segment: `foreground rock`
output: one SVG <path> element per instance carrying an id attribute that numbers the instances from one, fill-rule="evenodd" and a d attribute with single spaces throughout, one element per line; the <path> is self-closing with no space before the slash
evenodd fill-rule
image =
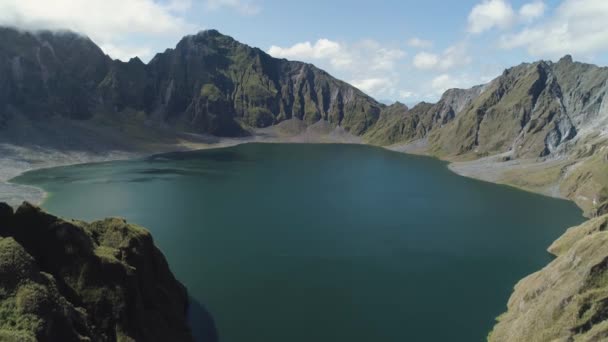
<path id="1" fill-rule="evenodd" d="M 542 270 L 527 277 L 518 283 L 508 303 L 508 311 L 498 318 L 498 323 L 489 337 L 489 341 L 604 341 L 608 340 L 608 230 L 608 214 L 586 222 L 580 226 L 571 228 L 548 249 L 558 257 Z"/>
<path id="2" fill-rule="evenodd" d="M 66 221 L 46 213 L 26 202 L 14 212 L 8 205 L 0 203 L 0 341 L 193 341 L 187 321 L 188 298 L 186 289 L 174 278 L 162 253 L 155 247 L 151 235 L 143 228 L 127 223 L 121 219 L 108 219 L 89 224 L 77 221 Z"/>

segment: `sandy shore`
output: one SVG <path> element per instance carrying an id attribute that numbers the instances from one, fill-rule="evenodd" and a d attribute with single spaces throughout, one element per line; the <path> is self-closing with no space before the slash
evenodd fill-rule
<path id="1" fill-rule="evenodd" d="M 66 149 L 60 150 L 47 148 L 40 146 L 31 146 L 25 147 L 6 143 L 0 144 L 0 202 L 5 202 L 16 207 L 24 201 L 39 205 L 43 202 L 46 195 L 43 189 L 9 182 L 10 180 L 26 172 L 39 169 L 89 163 L 122 160 L 138 158 L 158 153 L 227 147 L 234 146 L 240 144 L 257 142 L 276 143 L 346 143 L 363 144 L 362 139 L 347 132 L 341 128 L 333 128 L 328 123 L 322 122 L 308 126 L 298 120 L 289 120 L 276 126 L 257 130 L 250 136 L 239 138 L 221 138 L 192 135 L 192 139 L 185 138 L 174 144 L 169 144 L 150 146 L 137 151 L 110 150 L 103 152 L 88 152 L 75 149 Z"/>
<path id="2" fill-rule="evenodd" d="M 90 153 L 78 151 L 60 151 L 50 150 L 39 147 L 21 147 L 9 144 L 0 144 L 0 202 L 5 202 L 13 205 L 17 205 L 24 201 L 28 201 L 35 204 L 40 204 L 43 200 L 45 196 L 44 190 L 34 187 L 11 183 L 9 180 L 20 175 L 25 172 L 37 169 L 78 164 L 135 158 L 141 155 L 136 153 L 117 151 L 110 151 L 106 153 Z"/>

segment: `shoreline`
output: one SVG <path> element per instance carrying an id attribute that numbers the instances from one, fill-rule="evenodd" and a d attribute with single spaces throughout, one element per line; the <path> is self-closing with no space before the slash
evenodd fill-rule
<path id="1" fill-rule="evenodd" d="M 178 144 L 164 146 L 160 149 L 142 152 L 110 151 L 105 153 L 83 152 L 75 152 L 79 156 L 75 158 L 73 152 L 58 152 L 65 155 L 65 159 L 45 161 L 22 168 L 13 166 L 10 178 L 0 172 L 0 202 L 6 202 L 15 207 L 20 205 L 24 200 L 40 207 L 46 201 L 49 195 L 43 188 L 12 182 L 17 178 L 28 172 L 54 168 L 107 162 L 132 160 L 167 153 L 226 148 L 250 143 L 305 144 L 348 144 L 378 147 L 390 151 L 415 156 L 423 156 L 446 162 L 448 170 L 459 176 L 499 185 L 508 186 L 523 191 L 573 202 L 584 214 L 584 209 L 575 200 L 562 195 L 559 191 L 559 182 L 554 182 L 545 188 L 530 188 L 507 182 L 502 179 L 506 173 L 513 169 L 520 170 L 529 167 L 543 168 L 544 164 L 555 164 L 560 161 L 539 162 L 523 161 L 518 160 L 505 162 L 500 161 L 502 154 L 469 161 L 456 161 L 435 156 L 426 152 L 426 140 L 421 140 L 399 145 L 379 146 L 366 143 L 360 137 L 352 136 L 342 137 L 338 139 L 330 134 L 320 135 L 316 132 L 310 135 L 310 127 L 302 134 L 281 136 L 277 131 L 277 126 L 258 130 L 251 136 L 240 138 L 218 138 L 217 142 L 209 143 L 201 143 L 193 141 L 188 141 Z M 5 161 L 12 158 L 0 158 L 0 166 Z M 26 191 L 22 195 L 19 191 Z"/>
<path id="2" fill-rule="evenodd" d="M 547 171 L 565 161 L 560 160 L 544 161 L 509 160 L 505 161 L 502 155 L 493 156 L 470 161 L 456 161 L 437 157 L 426 152 L 426 141 L 418 141 L 408 144 L 388 146 L 378 146 L 366 143 L 361 138 L 351 139 L 341 139 L 331 138 L 326 135 L 314 137 L 307 135 L 304 139 L 302 135 L 288 136 L 272 136 L 255 134 L 250 137 L 244 138 L 221 138 L 213 143 L 207 143 L 185 142 L 181 144 L 168 145 L 158 149 L 133 153 L 119 153 L 115 151 L 102 155 L 87 155 L 86 158 L 57 160 L 39 164 L 32 164 L 28 167 L 20 169 L 16 167 L 12 169 L 14 175 L 8 179 L 0 179 L 0 202 L 4 201 L 3 186 L 13 186 L 17 191 L 25 189 L 37 192 L 33 204 L 40 206 L 52 195 L 40 188 L 28 185 L 13 183 L 12 180 L 27 172 L 57 167 L 125 160 L 130 160 L 165 153 L 226 148 L 250 143 L 317 144 L 347 144 L 371 146 L 398 153 L 435 159 L 446 163 L 448 170 L 456 175 L 494 184 L 508 186 L 516 189 L 549 197 L 567 200 L 574 203 L 580 211 L 583 224 L 590 221 L 582 208 L 574 199 L 565 197 L 559 193 L 559 184 L 560 179 L 556 179 L 544 188 L 526 188 L 500 180 L 511 170 L 526 171 L 530 168 Z M 519 284 L 532 275 L 527 275 L 511 285 L 512 291 L 509 299 L 513 296 Z M 568 230 L 560 233 L 554 240 L 558 241 L 567 235 Z M 531 270 L 531 274 L 539 272 L 549 266 L 550 262 L 539 270 Z M 502 314 L 510 310 L 509 306 L 505 303 Z M 494 331 L 499 321 L 497 320 L 490 331 Z M 549 245 L 545 249 L 551 254 Z M 0 158 L 0 165 L 6 159 Z M 8 203 L 14 206 L 21 203 Z"/>
<path id="3" fill-rule="evenodd" d="M 50 168 L 135 159 L 165 153 L 190 151 L 230 147 L 248 143 L 337 143 L 369 145 L 364 143 L 361 138 L 350 134 L 341 128 L 331 128 L 328 123 L 322 122 L 303 128 L 298 120 L 289 120 L 278 125 L 262 129 L 256 129 L 250 136 L 237 138 L 223 138 L 213 137 L 212 142 L 205 142 L 207 136 L 192 135 L 192 139 L 182 140 L 176 143 L 153 146 L 135 151 L 111 150 L 104 152 L 92 152 L 73 150 L 46 149 L 39 146 L 26 147 L 10 144 L 0 144 L 0 190 L 0 202 L 5 202 L 16 208 L 24 201 L 40 206 L 47 197 L 46 191 L 37 187 L 13 182 L 14 179 L 28 172 Z"/>
<path id="4" fill-rule="evenodd" d="M 318 132 L 318 127 L 308 126 L 304 131 L 294 135 L 281 134 L 280 127 L 275 126 L 256 130 L 251 136 L 240 138 L 218 138 L 217 142 L 203 143 L 192 141 L 164 145 L 160 148 L 146 151 L 110 151 L 102 153 L 75 151 L 67 151 L 63 152 L 51 150 L 39 153 L 39 159 L 19 167 L 17 163 L 20 156 L 0 158 L 0 165 L 6 162 L 13 163 L 10 167 L 10 172 L 0 173 L 0 202 L 6 202 L 15 207 L 20 205 L 24 201 L 40 206 L 46 201 L 49 195 L 44 189 L 29 185 L 17 183 L 12 180 L 28 172 L 54 168 L 144 158 L 159 154 L 225 148 L 251 143 L 302 144 L 348 144 L 378 147 L 390 151 L 415 156 L 422 156 L 432 158 L 446 162 L 449 170 L 459 176 L 499 185 L 508 186 L 523 191 L 573 202 L 580 210 L 585 211 L 575 200 L 562 195 L 559 191 L 559 182 L 554 182 L 543 188 L 526 187 L 511 183 L 502 179 L 510 170 L 520 170 L 530 167 L 541 168 L 554 166 L 555 161 L 544 162 L 522 161 L 518 160 L 505 162 L 500 160 L 503 156 L 497 155 L 470 161 L 455 161 L 434 156 L 426 152 L 426 140 L 420 140 L 404 144 L 381 146 L 365 143 L 362 138 L 350 134 L 337 127 L 329 132 Z M 20 150 L 26 149 L 14 145 L 8 147 Z M 45 155 L 49 155 L 52 160 L 44 160 Z"/>

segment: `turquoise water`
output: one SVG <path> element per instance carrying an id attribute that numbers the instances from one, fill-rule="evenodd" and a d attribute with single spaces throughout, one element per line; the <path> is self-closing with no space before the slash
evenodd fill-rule
<path id="1" fill-rule="evenodd" d="M 35 171 L 21 176 L 15 181 L 40 186 L 51 194 L 43 206 L 54 214 L 88 220 L 119 215 L 150 229 L 176 275 L 188 288 L 192 297 L 205 305 L 214 318 L 221 342 L 393 341 L 483 341 L 498 315 L 505 310 L 506 302 L 516 281 L 551 261 L 545 248 L 567 228 L 584 220 L 574 204 L 457 176 L 449 171 L 444 163 L 429 158 L 409 156 L 372 147 L 349 145 L 312 145 L 250 144 L 230 148 L 164 155 L 142 160 L 94 164 Z"/>

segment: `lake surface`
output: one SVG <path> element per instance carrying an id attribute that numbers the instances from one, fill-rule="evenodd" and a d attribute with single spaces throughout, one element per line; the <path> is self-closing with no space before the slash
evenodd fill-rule
<path id="1" fill-rule="evenodd" d="M 40 186 L 51 194 L 43 206 L 54 214 L 88 220 L 119 215 L 150 229 L 177 277 L 187 286 L 192 297 L 205 305 L 214 318 L 221 342 L 280 342 L 483 341 L 493 325 L 495 317 L 506 310 L 506 302 L 516 281 L 552 260 L 545 248 L 567 228 L 583 221 L 580 211 L 571 203 L 458 176 L 448 170 L 445 163 L 429 158 L 410 156 L 373 147 L 349 145 L 248 144 L 230 148 L 163 155 L 142 160 L 94 164 L 35 171 L 17 178 L 17 182 Z"/>

